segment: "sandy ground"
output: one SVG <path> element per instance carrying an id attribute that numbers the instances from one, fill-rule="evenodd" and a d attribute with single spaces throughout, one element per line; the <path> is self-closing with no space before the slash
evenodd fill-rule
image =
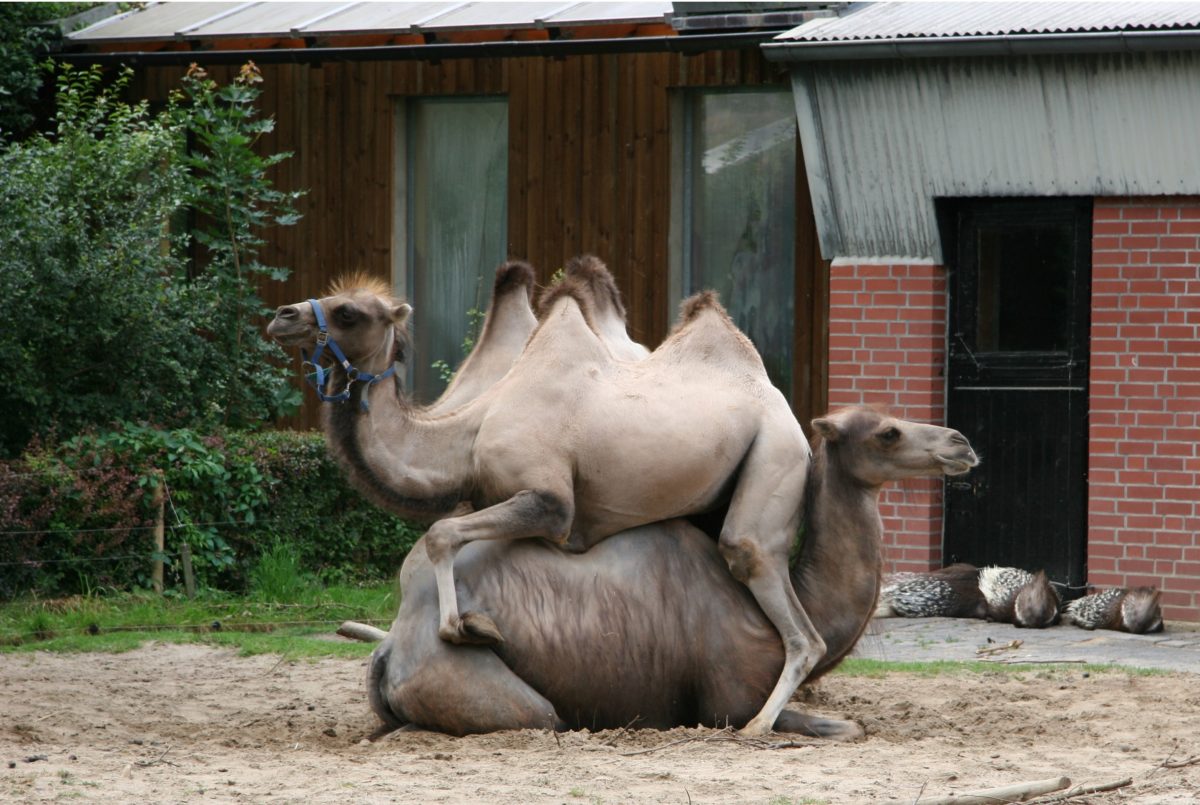
<path id="1" fill-rule="evenodd" d="M 1121 791 L 1072 802 L 1194 803 L 1200 800 L 1200 763 L 1173 769 L 1162 765 L 1200 755 L 1200 675 L 1131 676 L 1119 671 L 1085 675 L 1080 670 L 925 677 L 896 673 L 879 678 L 829 677 L 804 696 L 802 704 L 823 714 L 850 716 L 866 725 L 868 739 L 851 745 L 801 741 L 798 747 L 763 749 L 712 730 L 577 732 L 515 732 L 461 739 L 420 732 L 395 733 L 373 744 L 363 740 L 377 725 L 364 700 L 365 661 L 280 662 L 276 657 L 239 658 L 228 651 L 193 645 L 151 645 L 124 655 L 0 655 L 0 801 L 205 802 L 347 802 L 746 803 L 865 802 L 935 796 L 1064 775 L 1081 784 L 1132 777 L 1135 783 Z"/>

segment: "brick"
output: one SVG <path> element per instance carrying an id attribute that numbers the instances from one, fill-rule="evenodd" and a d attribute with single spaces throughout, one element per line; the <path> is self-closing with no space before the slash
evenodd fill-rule
<path id="1" fill-rule="evenodd" d="M 1164 221 L 1157 220 L 1149 221 L 1134 221 L 1129 224 L 1132 235 L 1150 235 L 1165 234 L 1168 230 L 1168 224 Z M 1128 238 L 1124 240 L 1132 240 L 1132 238 Z"/>

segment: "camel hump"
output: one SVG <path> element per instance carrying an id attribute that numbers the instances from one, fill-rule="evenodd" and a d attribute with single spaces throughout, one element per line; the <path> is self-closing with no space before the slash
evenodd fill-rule
<path id="1" fill-rule="evenodd" d="M 595 307 L 594 293 L 590 283 L 586 276 L 575 273 L 565 272 L 563 278 L 555 284 L 548 287 L 543 291 L 538 303 L 538 315 L 539 319 L 544 317 L 556 303 L 565 298 L 573 299 L 581 310 L 590 327 L 593 327 L 593 311 Z"/>
<path id="2" fill-rule="evenodd" d="M 496 271 L 493 289 L 493 298 L 497 299 L 522 288 L 532 300 L 533 290 L 535 282 L 535 271 L 529 263 L 518 260 L 510 260 L 500 265 Z"/>
<path id="3" fill-rule="evenodd" d="M 706 311 L 715 309 L 722 317 L 729 318 L 719 299 L 719 295 L 714 290 L 704 290 L 684 300 L 681 305 L 679 321 L 681 326 L 685 326 L 693 321 Z"/>
<path id="4" fill-rule="evenodd" d="M 623 320 L 626 316 L 626 310 L 624 306 L 622 296 L 613 276 L 604 262 L 594 255 L 585 254 L 571 259 L 565 267 L 565 276 L 577 281 L 590 292 L 594 305 L 602 309 L 605 305 L 610 305 Z"/>

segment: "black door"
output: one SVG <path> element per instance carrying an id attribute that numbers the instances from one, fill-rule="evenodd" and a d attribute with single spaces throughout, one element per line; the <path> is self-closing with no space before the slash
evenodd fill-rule
<path id="1" fill-rule="evenodd" d="M 950 272 L 947 421 L 970 438 L 983 463 L 963 479 L 949 479 L 945 487 L 944 560 L 1047 570 L 1050 579 L 1076 587 L 1085 583 L 1089 295 L 1091 240 L 1091 201 L 1054 199 L 969 201 L 947 206 L 941 211 Z"/>

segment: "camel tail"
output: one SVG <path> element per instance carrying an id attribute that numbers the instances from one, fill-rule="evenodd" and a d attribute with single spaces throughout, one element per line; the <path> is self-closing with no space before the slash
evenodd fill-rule
<path id="1" fill-rule="evenodd" d="M 586 254 L 570 259 L 565 268 L 566 277 L 576 280 L 589 290 L 595 302 L 602 304 L 607 301 L 622 319 L 626 318 L 626 312 L 620 291 L 611 273 L 604 262 L 594 255 Z"/>
<path id="2" fill-rule="evenodd" d="M 493 289 L 493 299 L 498 299 L 521 288 L 532 300 L 533 290 L 535 282 L 535 272 L 532 266 L 524 261 L 516 260 L 511 260 L 500 265 L 496 271 Z"/>

